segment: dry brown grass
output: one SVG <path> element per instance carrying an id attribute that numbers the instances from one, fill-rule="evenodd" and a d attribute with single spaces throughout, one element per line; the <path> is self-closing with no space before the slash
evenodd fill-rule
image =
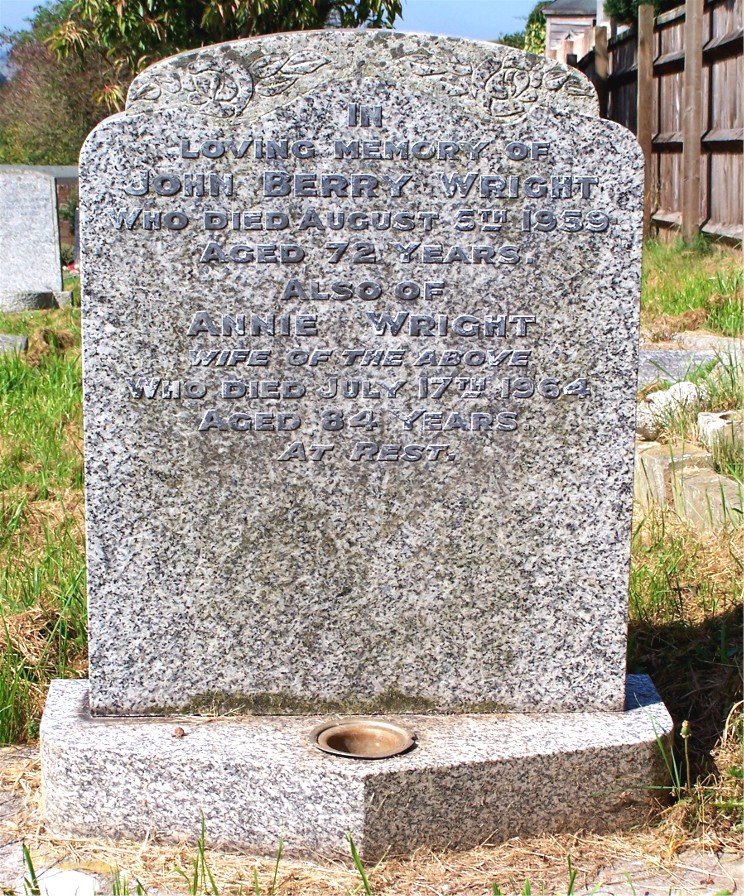
<path id="1" fill-rule="evenodd" d="M 655 318 L 648 320 L 645 324 L 641 335 L 644 342 L 657 343 L 666 343 L 675 335 L 684 331 L 696 331 L 705 324 L 708 315 L 707 310 L 700 308 L 694 308 L 677 315 L 661 314 Z"/>
<path id="2" fill-rule="evenodd" d="M 32 367 L 38 366 L 42 358 L 54 351 L 62 353 L 74 351 L 79 354 L 80 350 L 76 343 L 76 338 L 74 333 L 68 330 L 54 327 L 40 327 L 29 334 L 28 350 L 25 359 L 27 364 Z"/>
<path id="3" fill-rule="evenodd" d="M 715 824 L 693 836 L 679 809 L 666 812 L 661 821 L 634 832 L 604 835 L 586 834 L 516 838 L 497 845 L 483 845 L 465 852 L 419 850 L 406 859 L 386 859 L 367 870 L 375 896 L 407 896 L 430 893 L 446 896 L 485 896 L 496 882 L 504 892 L 520 892 L 525 879 L 530 881 L 533 893 L 566 893 L 568 855 L 578 873 L 576 889 L 594 884 L 602 869 L 617 868 L 619 863 L 640 863 L 653 873 L 673 875 L 681 851 L 690 849 L 737 852 L 741 846 L 740 832 L 725 838 Z M 195 855 L 195 843 L 164 844 L 151 835 L 143 842 L 59 838 L 49 834 L 41 820 L 40 767 L 38 757 L 27 749 L 18 751 L 13 748 L 4 755 L 0 751 L 0 791 L 20 797 L 21 807 L 16 815 L 0 823 L 0 830 L 6 843 L 23 840 L 31 851 L 38 869 L 52 865 L 111 875 L 117 869 L 125 873 L 131 884 L 138 879 L 147 890 L 186 892 L 186 884 L 177 869 L 189 870 Z M 360 889 L 361 880 L 351 861 L 301 860 L 283 857 L 279 869 L 277 893 L 287 896 L 345 896 Z M 274 860 L 207 849 L 206 860 L 221 893 L 254 892 L 253 874 L 256 869 L 262 893 L 268 893 L 274 871 Z M 739 740 L 733 736 L 720 749 L 734 749 Z M 7 886 L 14 882 L 0 880 L 0 885 Z"/>
<path id="4" fill-rule="evenodd" d="M 85 524 L 84 515 L 84 494 L 78 490 L 68 488 L 45 500 L 32 500 L 29 504 L 25 519 L 28 534 L 34 544 L 40 544 L 46 532 L 50 526 L 55 528 L 61 526 L 68 527 L 76 534 L 82 545 Z"/>
<path id="5" fill-rule="evenodd" d="M 506 892 L 512 879 L 520 889 L 525 880 L 531 880 L 534 893 L 544 886 L 548 892 L 565 892 L 567 877 L 566 857 L 571 856 L 573 866 L 578 872 L 577 885 L 591 885 L 603 867 L 609 866 L 619 857 L 648 862 L 650 867 L 665 868 L 673 866 L 675 853 L 687 842 L 661 828 L 655 828 L 619 835 L 561 835 L 527 839 L 518 837 L 500 845 L 484 845 L 466 852 L 433 852 L 421 849 L 406 859 L 386 859 L 373 870 L 368 868 L 374 893 L 380 896 L 409 896 L 420 893 L 484 895 L 496 881 Z M 194 859 L 195 843 L 176 845 L 163 844 L 150 837 L 143 844 L 124 841 L 60 839 L 49 834 L 40 819 L 40 763 L 26 752 L 14 761 L 11 755 L 0 771 L 0 789 L 21 796 L 24 808 L 14 817 L 0 824 L 6 840 L 24 840 L 36 859 L 38 867 L 60 862 L 97 873 L 112 873 L 116 868 L 125 871 L 129 880 L 138 879 L 148 891 L 153 888 L 185 892 L 185 882 L 176 869 L 188 869 Z M 278 894 L 310 896 L 348 893 L 361 885 L 360 877 L 350 862 L 304 861 L 283 858 L 280 865 Z M 207 861 L 221 893 L 253 892 L 253 870 L 257 868 L 262 892 L 268 892 L 274 869 L 274 859 L 231 854 L 207 849 Z"/>
<path id="6" fill-rule="evenodd" d="M 44 551 L 50 532 L 68 532 L 82 547 L 84 543 L 85 523 L 84 494 L 77 489 L 67 488 L 59 492 L 48 490 L 49 497 L 41 500 L 38 496 L 39 488 L 31 483 L 25 483 L 0 493 L 0 524 L 7 523 L 20 503 L 24 504 L 20 522 L 4 540 L 9 553 L 21 548 L 25 558 L 30 559 Z"/>

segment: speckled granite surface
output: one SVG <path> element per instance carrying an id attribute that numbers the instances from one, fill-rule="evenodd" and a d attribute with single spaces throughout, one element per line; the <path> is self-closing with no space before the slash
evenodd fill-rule
<path id="1" fill-rule="evenodd" d="M 64 836 L 155 836 L 170 840 L 194 839 L 204 814 L 209 843 L 272 855 L 283 836 L 289 855 L 348 854 L 347 831 L 352 834 L 366 861 L 387 851 L 404 854 L 419 846 L 467 848 L 491 838 L 569 830 L 611 830 L 644 820 L 655 792 L 648 786 L 663 781 L 662 757 L 656 742 L 671 730 L 671 719 L 645 676 L 629 676 L 625 713 L 505 714 L 389 717 L 417 734 L 417 748 L 401 757 L 365 762 L 326 755 L 312 745 L 309 736 L 319 717 L 93 719 L 87 710 L 88 682 L 54 681 L 42 721 L 41 740 L 46 820 L 52 831 Z M 184 736 L 172 736 L 179 726 Z"/>
<path id="2" fill-rule="evenodd" d="M 134 81 L 127 111 L 102 123 L 88 139 L 81 158 L 86 467 L 92 706 L 96 714 L 134 714 L 216 707 L 260 713 L 620 710 L 623 701 L 637 347 L 642 157 L 630 132 L 596 117 L 592 89 L 576 71 L 499 46 L 400 34 L 325 32 L 237 42 L 161 62 Z"/>
<path id="3" fill-rule="evenodd" d="M 20 311 L 55 307 L 70 295 L 62 292 L 62 272 L 60 258 L 55 181 L 51 175 L 26 169 L 0 172 L 0 299 L 0 311 Z"/>

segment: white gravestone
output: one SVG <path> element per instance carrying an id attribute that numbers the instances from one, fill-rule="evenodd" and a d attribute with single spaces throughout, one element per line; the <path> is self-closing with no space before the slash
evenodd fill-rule
<path id="1" fill-rule="evenodd" d="M 0 311 L 20 311 L 54 307 L 70 303 L 69 293 L 63 292 L 57 213 L 57 198 L 54 177 L 28 168 L 7 168 L 0 171 Z"/>

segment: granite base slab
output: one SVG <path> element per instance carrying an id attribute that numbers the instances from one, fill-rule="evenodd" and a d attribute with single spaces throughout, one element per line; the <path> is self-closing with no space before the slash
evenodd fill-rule
<path id="1" fill-rule="evenodd" d="M 405 854 L 419 847 L 462 849 L 515 836 L 574 830 L 608 831 L 644 821 L 664 778 L 664 764 L 657 740 L 669 737 L 673 723 L 648 677 L 628 676 L 626 712 L 455 715 L 441 716 L 409 715 L 386 717 L 416 733 L 416 747 L 404 755 L 382 760 L 356 760 L 321 753 L 309 737 L 321 717 L 248 717 L 92 718 L 88 710 L 88 681 L 53 681 L 41 725 L 42 776 L 46 824 L 58 836 L 196 840 L 203 812 L 209 845 L 259 854 L 274 854 L 281 836 L 289 855 L 349 856 L 347 833 L 352 835 L 365 861 L 386 854 Z"/>

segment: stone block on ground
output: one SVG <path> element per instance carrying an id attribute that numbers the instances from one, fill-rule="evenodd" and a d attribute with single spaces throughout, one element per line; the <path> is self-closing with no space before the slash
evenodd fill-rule
<path id="1" fill-rule="evenodd" d="M 28 351 L 28 336 L 0 334 L 0 353 L 9 353 L 14 352 L 21 353 Z"/>
<path id="2" fill-rule="evenodd" d="M 721 357 L 731 356 L 736 357 L 741 357 L 744 350 L 744 342 L 743 338 L 721 336 L 720 334 L 706 333 L 695 331 L 684 331 L 673 336 L 671 341 L 679 346 L 681 350 L 702 351 L 712 351 Z"/>
<path id="3" fill-rule="evenodd" d="M 685 380 L 701 368 L 719 360 L 719 355 L 716 351 L 690 350 L 663 350 L 641 349 L 639 361 L 639 387 L 663 380 L 669 380 L 676 382 Z"/>
<path id="4" fill-rule="evenodd" d="M 696 472 L 689 470 L 680 475 L 675 497 L 675 506 L 678 514 L 687 518 L 702 530 L 715 530 L 730 526 L 739 526 L 744 524 L 744 484 L 712 471 L 701 470 Z"/>
<path id="5" fill-rule="evenodd" d="M 679 492 L 681 475 L 685 472 L 697 472 L 701 470 L 711 470 L 713 465 L 712 454 L 706 449 L 690 443 L 675 442 L 670 444 L 653 443 L 639 443 L 635 458 L 634 497 L 643 507 L 650 507 L 653 503 L 660 506 L 675 505 L 675 497 Z"/>
<path id="6" fill-rule="evenodd" d="M 720 412 L 705 412 L 698 414 L 698 431 L 700 442 L 713 451 L 715 447 L 737 451 L 741 451 L 744 444 L 744 411 L 738 410 L 731 410 Z"/>

